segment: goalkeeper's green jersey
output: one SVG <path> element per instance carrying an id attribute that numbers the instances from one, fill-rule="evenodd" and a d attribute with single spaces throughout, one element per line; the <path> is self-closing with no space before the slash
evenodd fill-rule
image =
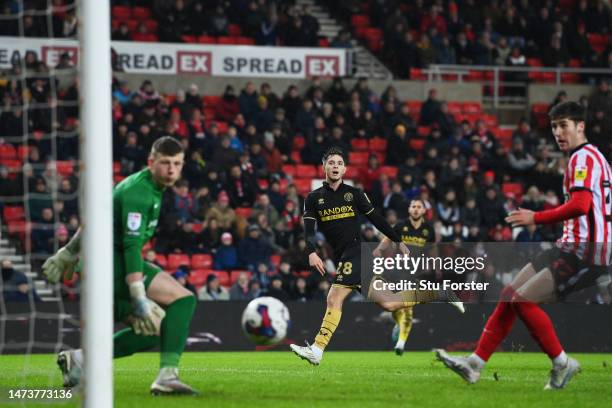
<path id="1" fill-rule="evenodd" d="M 113 193 L 113 221 L 115 257 L 120 257 L 123 274 L 129 274 L 135 272 L 143 272 L 143 261 L 141 253 L 144 244 L 152 238 L 156 229 L 160 213 L 162 197 L 165 187 L 159 185 L 155 182 L 149 169 L 145 169 L 126 178 L 115 187 Z"/>

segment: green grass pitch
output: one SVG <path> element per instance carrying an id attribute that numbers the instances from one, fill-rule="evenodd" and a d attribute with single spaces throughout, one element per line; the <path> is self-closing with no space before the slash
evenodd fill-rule
<path id="1" fill-rule="evenodd" d="M 320 367 L 312 367 L 289 352 L 226 352 L 186 353 L 182 361 L 181 378 L 201 392 L 200 397 L 153 397 L 148 394 L 149 387 L 157 372 L 158 358 L 157 353 L 145 353 L 115 361 L 115 407 L 179 408 L 200 407 L 371 407 L 493 407 L 609 407 L 612 385 L 612 354 L 572 354 L 582 364 L 582 372 L 571 381 L 567 389 L 553 392 L 541 390 L 547 380 L 550 362 L 545 355 L 534 353 L 499 353 L 494 355 L 480 382 L 474 385 L 468 385 L 438 362 L 434 362 L 433 352 L 408 352 L 399 358 L 391 352 L 327 352 Z M 61 382 L 54 355 L 34 355 L 29 357 L 19 356 L 1 356 L 0 406 L 79 406 L 79 398 L 66 402 L 45 403 L 33 401 L 9 401 L 6 394 L 10 388 L 58 388 Z"/>

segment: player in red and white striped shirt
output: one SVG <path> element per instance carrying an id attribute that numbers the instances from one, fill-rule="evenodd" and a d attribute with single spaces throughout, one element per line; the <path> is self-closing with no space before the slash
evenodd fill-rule
<path id="1" fill-rule="evenodd" d="M 532 336 L 553 362 L 550 379 L 545 389 L 562 389 L 580 368 L 578 362 L 565 354 L 550 319 L 537 304 L 562 299 L 573 291 L 593 285 L 600 276 L 607 273 L 611 262 L 612 240 L 612 208 L 610 187 L 612 172 L 604 156 L 587 141 L 585 133 L 585 110 L 580 104 L 573 102 L 564 102 L 553 107 L 549 113 L 553 133 L 560 150 L 570 154 L 563 185 L 566 202 L 555 209 L 537 212 L 521 209 L 512 212 L 505 220 L 514 227 L 550 223 L 563 222 L 563 234 L 556 247 L 542 253 L 520 271 L 511 284 L 502 291 L 500 301 L 486 324 L 474 353 L 467 357 L 450 356 L 443 350 L 436 350 L 437 358 L 471 384 L 479 380 L 480 373 L 486 362 L 510 331 L 517 316 L 524 322 Z"/>

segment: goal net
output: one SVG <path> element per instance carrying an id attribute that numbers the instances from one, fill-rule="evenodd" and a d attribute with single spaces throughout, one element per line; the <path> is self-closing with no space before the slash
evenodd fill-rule
<path id="1" fill-rule="evenodd" d="M 85 214 L 96 212 L 90 208 L 80 209 L 85 201 L 91 202 L 91 194 L 85 197 L 84 182 L 102 169 L 95 160 L 88 160 L 87 147 L 98 134 L 91 127 L 92 107 L 90 102 L 80 103 L 80 98 L 92 99 L 91 75 L 92 64 L 83 45 L 90 44 L 95 49 L 87 22 L 93 6 L 70 0 L 24 1 L 1 2 L 3 9 L 0 15 L 0 247 L 2 274 L 0 286 L 0 365 L 10 367 L 21 375 L 1 381 L 0 404 L 6 398 L 15 399 L 14 390 L 38 388 L 61 389 L 62 380 L 55 364 L 55 355 L 61 350 L 80 347 L 82 342 L 80 302 L 83 293 L 79 274 L 57 284 L 47 284 L 40 269 L 46 259 L 64 245 L 84 222 Z M 108 107 L 99 107 L 97 113 L 110 122 L 110 97 Z M 110 52 L 98 47 L 100 64 L 110 60 Z M 108 1 L 96 2 L 98 14 L 108 12 Z M 110 132 L 107 133 L 108 143 L 99 140 L 100 157 L 105 159 L 105 144 L 110 145 Z M 106 93 L 110 95 L 110 63 L 107 82 L 101 81 Z M 108 182 L 101 181 L 101 191 L 110 190 L 110 175 Z M 85 161 L 90 164 L 86 172 L 81 170 Z M 100 25 L 109 25 L 108 19 L 101 18 Z M 110 31 L 107 27 L 99 32 L 101 36 Z M 100 213 L 102 220 L 112 209 Z M 107 98 L 99 98 L 102 105 Z"/>

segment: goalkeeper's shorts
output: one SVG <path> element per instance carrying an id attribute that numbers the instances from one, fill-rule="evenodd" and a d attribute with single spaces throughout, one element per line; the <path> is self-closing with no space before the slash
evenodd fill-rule
<path id="1" fill-rule="evenodd" d="M 125 321 L 126 317 L 132 314 L 131 299 L 128 286 L 125 282 L 125 278 L 124 267 L 121 261 L 121 257 L 115 252 L 114 263 L 114 319 L 116 322 Z M 145 289 L 147 289 L 157 274 L 163 272 L 160 268 L 153 264 L 143 261 L 143 272 Z"/>

